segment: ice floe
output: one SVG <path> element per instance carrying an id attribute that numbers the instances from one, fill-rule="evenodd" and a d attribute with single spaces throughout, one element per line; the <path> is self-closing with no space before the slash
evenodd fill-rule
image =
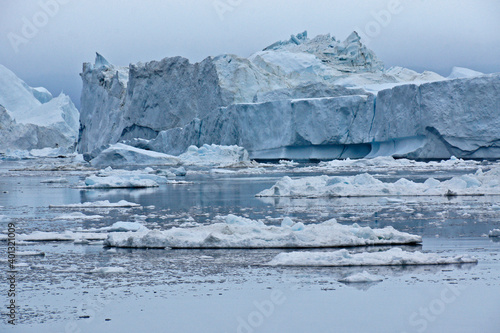
<path id="1" fill-rule="evenodd" d="M 108 227 L 98 228 L 100 229 L 95 229 L 95 231 L 116 232 L 120 232 L 137 231 L 146 229 L 143 225 L 137 222 L 115 222 L 114 224 Z"/>
<path id="2" fill-rule="evenodd" d="M 18 256 L 45 256 L 45 254 L 44 252 L 36 251 L 16 251 L 15 255 Z"/>
<path id="3" fill-rule="evenodd" d="M 87 215 L 80 212 L 72 212 L 74 213 L 63 214 L 58 216 L 57 219 L 60 220 L 94 220 L 99 219 L 104 217 L 100 215 Z"/>
<path id="4" fill-rule="evenodd" d="M 131 231 L 136 232 L 138 231 L 149 230 L 141 224 L 137 222 L 116 222 L 110 226 L 100 228 L 86 229 L 78 228 L 76 231 L 68 230 L 61 232 L 50 232 L 36 231 L 29 234 L 22 234 L 16 235 L 16 239 L 20 241 L 29 242 L 70 242 L 72 241 L 76 244 L 104 244 L 101 242 L 107 238 L 108 233 L 119 232 L 127 232 Z M 41 255 L 40 252 L 27 252 L 23 255 Z M 5 241 L 8 236 L 4 234 L 0 236 L 0 240 Z M 94 242 L 96 241 L 100 241 L 100 243 Z"/>
<path id="5" fill-rule="evenodd" d="M 289 218 L 284 219 L 281 226 L 267 226 L 263 222 L 233 215 L 229 215 L 222 217 L 218 217 L 213 224 L 188 228 L 172 228 L 164 231 L 154 230 L 144 230 L 136 232 L 118 233 L 109 234 L 104 244 L 111 247 L 154 248 L 288 248 L 311 248 L 372 245 L 387 244 L 415 244 L 421 242 L 421 237 L 398 231 L 392 227 L 386 227 L 382 229 L 374 229 L 367 227 L 361 227 L 356 224 L 349 226 L 338 224 L 334 218 L 322 223 L 305 225 L 301 222 L 295 223 Z"/>
<path id="6" fill-rule="evenodd" d="M 98 189 L 115 188 L 141 188 L 158 187 L 159 185 L 155 180 L 141 176 L 130 175 L 132 176 L 108 176 L 104 177 L 94 176 L 87 177 L 85 180 L 85 184 L 84 188 Z"/>
<path id="7" fill-rule="evenodd" d="M 190 146 L 187 151 L 179 156 L 183 164 L 187 165 L 208 166 L 219 166 L 234 165 L 243 162 L 250 162 L 248 152 L 243 148 L 235 145 L 231 146 L 224 146 L 212 144 L 212 145 L 206 144 L 199 148 L 195 146 Z"/>
<path id="8" fill-rule="evenodd" d="M 129 202 L 125 200 L 121 200 L 115 203 L 112 203 L 108 200 L 101 201 L 89 202 L 73 204 L 59 205 L 49 205 L 49 208 L 76 208 L 80 209 L 91 208 L 127 208 L 140 207 L 140 205 L 136 203 Z"/>
<path id="9" fill-rule="evenodd" d="M 89 273 L 104 274 L 110 274 L 125 273 L 127 272 L 125 268 L 121 267 L 99 267 L 101 268 L 96 268 L 90 271 Z"/>
<path id="10" fill-rule="evenodd" d="M 489 237 L 500 237 L 500 229 L 494 229 L 489 232 Z"/>
<path id="11" fill-rule="evenodd" d="M 96 189 L 117 188 L 142 188 L 157 187 L 161 184 L 169 184 L 173 182 L 168 178 L 174 178 L 178 176 L 183 176 L 186 174 L 186 170 L 182 167 L 169 170 L 158 169 L 156 170 L 150 167 L 144 169 L 134 170 L 113 169 L 110 167 L 100 170 L 93 175 L 85 178 L 84 182 L 79 184 L 78 188 Z"/>
<path id="12" fill-rule="evenodd" d="M 75 232 L 71 231 L 65 231 L 60 233 L 56 232 L 48 232 L 36 231 L 29 234 L 20 234 L 16 235 L 16 240 L 20 241 L 29 242 L 69 242 L 77 240 L 104 240 L 108 236 L 104 233 Z M 6 235 L 0 235 L 0 240 L 6 240 Z"/>
<path id="13" fill-rule="evenodd" d="M 285 176 L 269 189 L 264 190 L 255 196 L 262 197 L 355 197 L 380 196 L 384 197 L 391 196 L 446 196 L 469 195 L 495 195 L 500 194 L 500 168 L 496 168 L 484 173 L 479 169 L 476 173 L 454 177 L 450 180 L 442 181 L 430 178 L 423 183 L 418 183 L 402 178 L 395 182 L 383 182 L 366 173 L 350 176 L 320 176 L 295 179 Z"/>
<path id="14" fill-rule="evenodd" d="M 347 171 L 351 172 L 368 171 L 399 171 L 403 170 L 420 171 L 428 171 L 448 169 L 451 170 L 476 170 L 481 164 L 481 162 L 473 160 L 466 160 L 457 158 L 453 156 L 449 159 L 438 161 L 433 161 L 425 162 L 412 160 L 403 158 L 397 159 L 391 156 L 380 156 L 372 158 L 352 159 L 348 158 L 343 160 L 334 160 L 326 162 L 321 162 L 318 164 L 318 168 L 324 170 Z"/>
<path id="15" fill-rule="evenodd" d="M 374 252 L 352 253 L 345 249 L 331 252 L 298 252 L 280 253 L 270 261 L 267 265 L 276 266 L 329 266 L 333 267 L 346 266 L 395 266 L 418 265 L 437 265 L 454 264 L 477 263 L 477 259 L 468 255 L 458 255 L 450 257 L 446 257 L 433 253 L 412 252 L 404 251 L 399 248 L 394 248 L 389 250 L 380 252 Z"/>
<path id="16" fill-rule="evenodd" d="M 117 167 L 131 165 L 135 166 L 144 165 L 178 165 L 180 162 L 179 158 L 174 156 L 152 151 L 137 148 L 121 143 L 117 143 L 100 152 L 100 154 L 90 161 L 91 165 L 95 167 Z"/>

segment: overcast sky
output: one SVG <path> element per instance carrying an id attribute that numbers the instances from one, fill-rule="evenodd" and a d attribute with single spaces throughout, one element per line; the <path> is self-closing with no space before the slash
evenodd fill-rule
<path id="1" fill-rule="evenodd" d="M 343 41 L 354 29 L 360 33 L 366 43 L 388 67 L 399 65 L 420 71 L 432 70 L 446 76 L 454 65 L 489 73 L 500 71 L 500 0 L 350 0 L 346 1 L 326 0 L 86 0 L 0 0 L 0 63 L 7 67 L 32 86 L 45 86 L 56 96 L 62 90 L 71 96 L 78 107 L 81 87 L 80 74 L 83 62 L 93 62 L 97 50 L 112 63 L 119 65 L 160 59 L 171 56 L 185 56 L 195 63 L 206 57 L 227 53 L 248 56 L 276 41 L 287 39 L 293 34 L 307 30 L 310 38 L 320 34 L 330 33 Z"/>

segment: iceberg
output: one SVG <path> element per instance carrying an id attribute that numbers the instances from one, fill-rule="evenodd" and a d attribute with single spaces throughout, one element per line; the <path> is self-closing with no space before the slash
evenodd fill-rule
<path id="1" fill-rule="evenodd" d="M 30 87 L 4 66 L 0 65 L 0 143 L 0 153 L 5 153 L 9 150 L 26 150 L 46 148 L 60 148 L 71 153 L 74 149 L 78 138 L 79 120 L 79 113 L 69 97 L 62 93 L 57 97 L 53 98 L 51 94 L 44 88 L 34 88 Z"/>
<path id="2" fill-rule="evenodd" d="M 445 181 L 440 181 L 430 177 L 424 183 L 418 183 L 402 178 L 394 182 L 383 182 L 366 173 L 353 176 L 325 176 L 307 177 L 295 179 L 286 176 L 277 181 L 275 185 L 256 194 L 257 197 L 305 197 L 309 198 L 328 197 L 356 197 L 419 196 L 496 195 L 500 195 L 500 168 L 496 167 L 485 173 L 480 169 L 474 174 L 457 176 Z"/>
<path id="3" fill-rule="evenodd" d="M 139 166 L 175 166 L 179 165 L 210 166 L 226 166 L 250 163 L 248 152 L 244 148 L 237 146 L 204 145 L 200 147 L 190 146 L 179 156 L 174 156 L 162 153 L 152 150 L 148 150 L 121 143 L 111 145 L 102 151 L 89 162 L 93 167 L 112 167 Z M 185 172 L 178 172 L 183 169 L 174 169 L 173 174 L 185 174 Z"/>
<path id="4" fill-rule="evenodd" d="M 136 232 L 115 233 L 109 234 L 104 246 L 114 247 L 137 248 L 317 248 L 351 246 L 360 246 L 388 244 L 416 244 L 422 241 L 421 237 L 398 231 L 391 227 L 386 227 L 382 229 L 374 229 L 357 225 L 347 226 L 338 223 L 333 219 L 317 224 L 311 224 L 305 225 L 301 222 L 295 223 L 286 217 L 281 226 L 267 226 L 261 221 L 230 215 L 219 217 L 215 223 L 208 225 L 198 226 L 190 228 L 172 228 L 164 231 L 156 230 L 144 230 Z"/>
<path id="5" fill-rule="evenodd" d="M 494 229 L 489 232 L 489 237 L 500 237 L 500 229 Z"/>
<path id="6" fill-rule="evenodd" d="M 153 151 L 144 150 L 120 143 L 117 143 L 103 150 L 100 154 L 90 161 L 90 164 L 95 167 L 105 167 L 112 166 L 110 167 L 131 166 L 144 166 L 167 165 L 172 166 L 177 165 L 181 162 L 177 157 Z"/>
<path id="7" fill-rule="evenodd" d="M 401 67 L 386 69 L 376 55 L 364 45 L 355 31 L 342 42 L 329 34 L 310 38 L 303 32 L 284 41 L 279 41 L 245 58 L 229 54 L 210 57 L 194 65 L 181 56 L 121 67 L 115 66 L 98 54 L 94 64 L 84 63 L 81 76 L 83 81 L 81 123 L 78 151 L 94 159 L 107 145 L 123 142 L 145 149 L 178 156 L 192 146 L 201 147 L 208 145 L 239 146 L 247 150 L 251 159 L 268 159 L 317 160 L 387 156 L 405 157 L 410 159 L 491 158 L 500 158 L 500 114 L 497 109 L 500 99 L 500 75 L 483 73 L 456 67 L 447 78 L 429 71 L 420 73 Z"/>
<path id="8" fill-rule="evenodd" d="M 204 145 L 200 148 L 193 146 L 188 147 L 185 153 L 178 156 L 184 165 L 207 166 L 226 166 L 237 165 L 240 163 L 250 162 L 248 153 L 244 148 L 237 146 L 222 146 L 211 144 L 213 145 Z"/>
<path id="9" fill-rule="evenodd" d="M 477 259 L 468 255 L 458 255 L 451 257 L 446 257 L 432 253 L 412 252 L 404 251 L 399 248 L 394 248 L 389 250 L 380 252 L 373 252 L 351 253 L 345 249 L 332 252 L 300 252 L 280 253 L 266 265 L 273 266 L 321 266 L 334 267 L 357 266 L 396 266 L 419 265 L 438 265 L 461 264 L 478 263 Z"/>

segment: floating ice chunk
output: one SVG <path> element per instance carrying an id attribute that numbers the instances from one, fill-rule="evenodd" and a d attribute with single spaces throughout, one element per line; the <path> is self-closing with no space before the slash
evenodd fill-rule
<path id="1" fill-rule="evenodd" d="M 347 226 L 337 223 L 335 219 L 329 220 L 322 223 L 305 225 L 301 222 L 294 224 L 290 228 L 288 219 L 283 227 L 265 225 L 262 221 L 257 221 L 233 215 L 218 217 L 213 224 L 189 228 L 173 228 L 163 231 L 144 231 L 109 234 L 105 245 L 115 247 L 199 248 L 311 248 L 349 246 L 359 246 L 383 244 L 416 244 L 422 241 L 421 237 L 398 231 L 391 227 L 380 229 L 372 229 L 368 227 L 361 227 L 357 225 Z"/>
<path id="2" fill-rule="evenodd" d="M 187 165 L 210 166 L 219 166 L 236 164 L 242 162 L 250 162 L 248 152 L 243 148 L 235 145 L 231 146 L 223 146 L 214 144 L 210 145 L 206 144 L 199 148 L 195 146 L 190 146 L 187 151 L 179 156 L 183 164 Z"/>
<path id="3" fill-rule="evenodd" d="M 291 227 L 295 224 L 289 217 L 285 217 L 282 221 L 281 223 L 281 227 L 283 228 L 287 227 Z"/>
<path id="4" fill-rule="evenodd" d="M 16 256 L 45 256 L 45 253 L 40 251 L 16 251 Z"/>
<path id="5" fill-rule="evenodd" d="M 157 187 L 161 184 L 165 184 L 169 183 L 168 177 L 175 177 L 175 175 L 169 171 L 161 170 L 155 170 L 149 167 L 148 167 L 143 170 L 121 170 L 119 169 L 115 170 L 108 166 L 108 167 L 102 170 L 98 171 L 95 175 L 87 177 L 84 182 L 84 185 L 78 186 L 81 188 L 136 188 Z"/>
<path id="6" fill-rule="evenodd" d="M 110 166 L 115 167 L 126 166 L 155 165 L 177 165 L 181 162 L 177 157 L 157 152 L 137 148 L 127 145 L 121 143 L 117 143 L 104 150 L 97 156 L 89 162 L 95 167 L 105 167 Z"/>
<path id="7" fill-rule="evenodd" d="M 378 282 L 383 281 L 383 278 L 379 276 L 373 275 L 367 272 L 368 271 L 362 271 L 364 272 L 354 274 L 338 280 L 339 282 L 348 283 L 365 283 Z"/>
<path id="8" fill-rule="evenodd" d="M 454 177 L 452 179 L 441 182 L 432 178 L 427 179 L 424 183 L 416 183 L 403 178 L 393 182 L 383 182 L 366 173 L 353 176 L 341 177 L 337 176 L 333 177 L 322 176 L 293 179 L 287 176 L 279 180 L 269 189 L 264 190 L 255 196 L 262 197 L 337 197 L 388 196 L 437 196 L 460 195 L 495 195 L 500 194 L 500 168 L 496 167 L 485 173 L 479 172 L 472 174 Z"/>
<path id="9" fill-rule="evenodd" d="M 146 230 L 147 228 L 141 224 L 137 222 L 115 222 L 114 224 L 108 227 L 104 227 L 96 230 L 99 230 L 97 231 L 116 232 L 122 232 L 133 231 Z"/>
<path id="10" fill-rule="evenodd" d="M 187 172 L 185 168 L 183 167 L 178 167 L 180 168 L 176 168 L 169 170 L 176 176 L 177 176 L 181 177 L 186 176 Z"/>
<path id="11" fill-rule="evenodd" d="M 80 212 L 74 212 L 72 213 L 60 215 L 57 218 L 57 219 L 62 220 L 94 220 L 99 219 L 104 217 L 100 215 L 87 215 Z"/>
<path id="12" fill-rule="evenodd" d="M 65 231 L 61 233 L 53 232 L 48 232 L 36 231 L 30 234 L 19 234 L 16 238 L 21 241 L 37 242 L 41 242 L 72 241 L 83 239 L 88 240 L 102 240 L 106 238 L 106 234 L 100 233 L 79 232 Z M 7 239 L 4 236 L 3 240 Z"/>
<path id="13" fill-rule="evenodd" d="M 94 176 L 90 176 L 85 179 L 85 188 L 103 189 L 108 188 L 142 188 L 157 187 L 160 185 L 155 181 L 151 179 L 139 176 L 132 176 L 128 177 L 120 176 L 110 176 L 104 177 Z"/>
<path id="14" fill-rule="evenodd" d="M 404 251 L 399 248 L 394 248 L 387 251 L 379 252 L 374 252 L 352 253 L 345 249 L 332 252 L 300 252 L 280 253 L 267 264 L 273 266 L 364 266 L 395 266 L 418 265 L 437 265 L 452 264 L 477 263 L 477 259 L 468 255 L 459 255 L 452 257 L 444 257 L 433 253 L 411 252 Z"/>
<path id="15" fill-rule="evenodd" d="M 279 160 L 279 164 L 280 166 L 289 167 L 295 167 L 299 165 L 299 163 L 295 162 L 292 160 Z"/>
<path id="16" fill-rule="evenodd" d="M 88 273 L 106 274 L 110 274 L 125 273 L 127 272 L 125 268 L 121 267 L 99 267 L 101 268 L 96 268 Z"/>
<path id="17" fill-rule="evenodd" d="M 107 200 L 106 200 L 101 201 L 89 202 L 74 204 L 60 205 L 49 205 L 49 208 L 125 208 L 140 207 L 140 205 L 136 203 L 129 202 L 125 200 L 121 200 L 115 203 L 112 203 Z"/>
<path id="18" fill-rule="evenodd" d="M 489 237 L 500 237 L 500 229 L 494 229 L 489 232 Z"/>

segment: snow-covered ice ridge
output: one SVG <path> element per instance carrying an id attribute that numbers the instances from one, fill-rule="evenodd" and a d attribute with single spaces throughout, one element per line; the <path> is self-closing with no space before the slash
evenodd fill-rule
<path id="1" fill-rule="evenodd" d="M 468 255 L 459 255 L 451 257 L 446 257 L 432 253 L 412 252 L 404 251 L 399 248 L 395 248 L 381 252 L 375 252 L 351 253 L 345 249 L 332 252 L 300 252 L 280 253 L 267 264 L 273 266 L 330 266 L 334 267 L 353 266 L 395 266 L 418 265 L 435 265 L 454 264 L 477 263 L 477 259 Z"/>
<path id="2" fill-rule="evenodd" d="M 313 248 L 394 244 L 416 244 L 422 241 L 421 237 L 398 231 L 392 227 L 388 227 L 381 229 L 374 229 L 357 225 L 347 226 L 338 223 L 333 219 L 317 224 L 311 224 L 305 225 L 301 222 L 295 223 L 289 218 L 284 218 L 280 226 L 267 226 L 261 221 L 253 220 L 233 215 L 219 217 L 219 221 L 210 225 L 198 226 L 191 228 L 172 228 L 164 231 L 143 229 L 136 232 L 114 233 L 109 234 L 104 244 L 113 247 L 142 248 Z"/>
<path id="3" fill-rule="evenodd" d="M 445 196 L 468 195 L 500 195 L 500 168 L 497 167 L 483 173 L 480 168 L 477 173 L 454 177 L 450 180 L 442 181 L 430 178 L 423 183 L 418 183 L 402 178 L 395 182 L 383 182 L 366 173 L 353 176 L 320 176 L 295 179 L 286 176 L 279 180 L 269 189 L 264 190 L 255 196 L 262 197 L 307 197 L 311 198 L 322 197 L 338 197 L 393 196 Z"/>
<path id="4" fill-rule="evenodd" d="M 79 113 L 69 97 L 62 93 L 55 98 L 44 87 L 34 88 L 29 86 L 4 66 L 0 65 L 0 154 L 13 150 L 26 150 L 58 147 L 66 152 L 73 151 L 78 138 L 79 120 Z"/>
<path id="5" fill-rule="evenodd" d="M 175 155 L 182 154 L 191 144 L 199 147 L 204 144 L 237 145 L 247 149 L 251 158 L 274 159 L 312 159 L 353 158 L 397 155 L 412 158 L 492 158 L 500 158 L 499 133 L 500 119 L 499 104 L 500 74 L 487 75 L 463 68 L 455 68 L 448 78 L 429 72 L 419 73 L 400 67 L 385 69 L 374 53 L 363 45 L 357 33 L 353 32 L 343 43 L 328 34 L 309 39 L 306 32 L 293 36 L 288 41 L 278 42 L 246 58 L 226 54 L 208 58 L 192 65 L 186 58 L 175 57 L 122 67 L 114 66 L 98 54 L 95 64 L 85 63 L 82 72 L 83 86 L 79 151 L 94 157 L 109 144 L 129 139 L 140 147 Z"/>

